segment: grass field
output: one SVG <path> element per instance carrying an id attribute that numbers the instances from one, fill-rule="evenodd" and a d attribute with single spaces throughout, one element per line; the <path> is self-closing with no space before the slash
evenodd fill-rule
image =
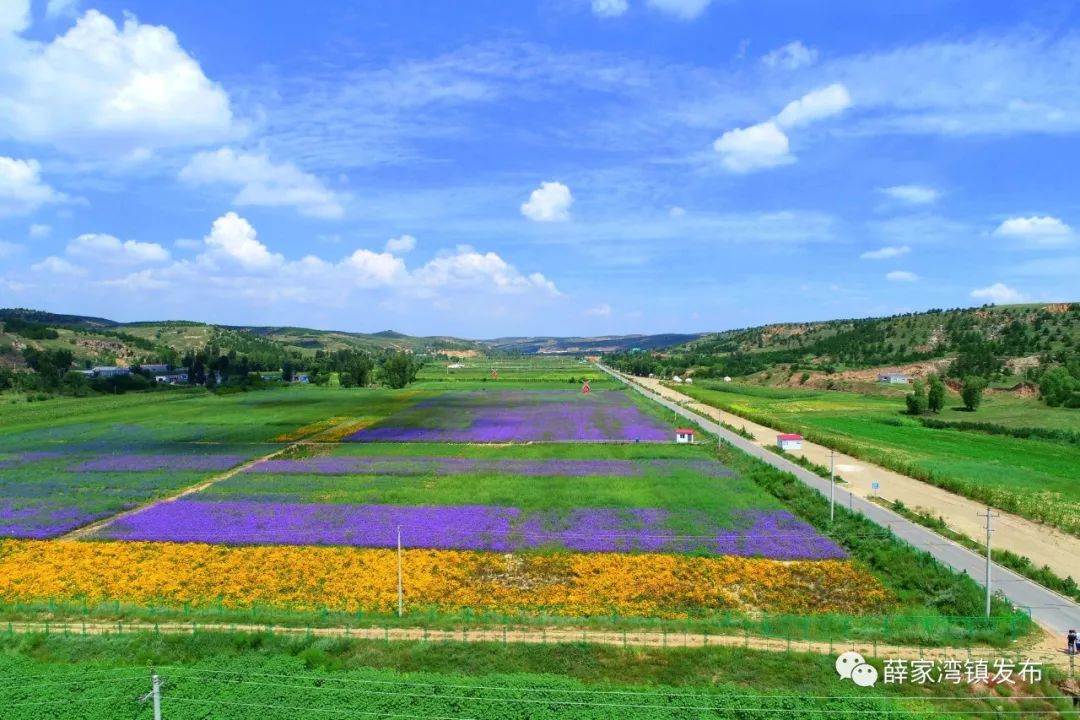
<path id="1" fill-rule="evenodd" d="M 231 635 L 175 636 L 125 635 L 103 638 L 32 637 L 0 640 L 0 670 L 6 679 L 0 686 L 0 702 L 10 720 L 49 718 L 88 720 L 149 717 L 149 708 L 136 700 L 149 690 L 149 667 L 153 666 L 165 682 L 162 698 L 163 717 L 174 719 L 218 717 L 264 719 L 331 716 L 366 717 L 377 716 L 503 718 L 645 718 L 728 717 L 746 718 L 852 716 L 867 718 L 942 717 L 1069 717 L 1068 701 L 1058 695 L 1051 678 L 997 692 L 948 683 L 878 685 L 863 689 L 837 680 L 832 657 L 723 648 L 638 650 L 586 645 L 538 646 L 441 643 L 392 643 Z"/>
<path id="2" fill-rule="evenodd" d="M 800 432 L 810 439 L 968 496 L 1080 534 L 1080 482 L 1075 471 L 1080 465 L 1080 445 L 1068 441 L 1015 437 L 972 430 L 930 428 L 901 412 L 900 402 L 887 398 L 839 392 L 768 388 L 731 383 L 705 384 L 680 388 L 684 393 L 718 408 L 787 431 Z M 1041 406 L 1034 400 L 990 395 L 975 414 L 950 408 L 939 415 L 939 420 L 994 423 L 1019 428 L 1029 427 L 1073 431 L 1080 427 L 1080 414 L 1071 410 Z"/>

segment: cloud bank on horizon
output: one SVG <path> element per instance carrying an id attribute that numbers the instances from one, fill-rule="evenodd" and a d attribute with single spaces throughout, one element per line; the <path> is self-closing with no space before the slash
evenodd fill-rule
<path id="1" fill-rule="evenodd" d="M 469 14 L 438 6 L 418 16 L 409 2 L 356 11 L 348 2 L 330 6 L 322 26 L 300 33 L 295 8 L 266 6 L 259 37 L 237 7 L 187 8 L 133 0 L 120 12 L 104 0 L 8 0 L 0 10 L 0 304 L 130 319 L 172 318 L 481 336 L 689 331 L 974 304 L 1076 300 L 1080 211 L 1070 182 L 1080 147 L 1080 33 L 1024 6 L 991 8 L 965 0 L 924 16 L 899 17 L 873 5 L 844 20 L 859 29 L 856 43 L 828 15 L 791 0 L 783 30 L 743 0 L 586 0 L 540 3 L 528 14 L 498 2 Z M 234 28 L 229 43 L 213 27 Z"/>

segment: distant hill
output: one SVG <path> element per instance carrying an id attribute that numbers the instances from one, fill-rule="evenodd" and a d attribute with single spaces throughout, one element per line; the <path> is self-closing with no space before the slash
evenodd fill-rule
<path id="1" fill-rule="evenodd" d="M 701 338 L 703 334 L 659 334 L 655 335 L 640 335 L 585 337 L 517 337 L 501 338 L 485 341 L 486 345 L 497 351 L 531 354 L 564 353 L 569 354 L 627 352 L 634 349 L 649 350 L 664 348 L 689 342 Z"/>
<path id="2" fill-rule="evenodd" d="M 518 337 L 493 340 L 473 340 L 444 336 L 417 337 L 390 330 L 373 333 L 358 333 L 287 326 L 230 326 L 188 321 L 144 321 L 123 323 L 103 318 L 50 313 L 27 309 L 0 309 L 0 325 L 5 319 L 11 321 L 0 330 L 0 366 L 20 367 L 22 348 L 71 349 L 77 363 L 120 364 L 154 361 L 174 353 L 179 355 L 213 344 L 224 351 L 285 353 L 291 355 L 309 356 L 319 351 L 330 353 L 348 348 L 377 353 L 387 350 L 403 350 L 426 355 L 442 353 L 465 355 L 480 353 L 524 354 L 547 353 L 601 353 L 666 347 L 696 339 L 700 335 L 643 335 L 563 338 L 555 337 Z M 56 331 L 42 333 L 43 328 Z"/>
<path id="3" fill-rule="evenodd" d="M 37 310 L 18 308 L 11 309 L 0 309 L 0 321 L 11 318 L 34 323 L 55 327 L 109 328 L 118 326 L 120 323 L 108 319 L 85 316 L 57 314 Z"/>
<path id="4" fill-rule="evenodd" d="M 845 369 L 900 365 L 952 357 L 972 348 L 1000 360 L 1028 358 L 1037 364 L 1039 356 L 1064 357 L 1080 352 L 1080 303 L 994 306 L 931 311 L 876 318 L 846 319 L 801 323 L 780 323 L 708 334 L 653 354 L 610 358 L 613 363 L 627 370 L 679 372 L 693 369 L 707 375 L 748 375 L 780 364 L 834 371 Z"/>

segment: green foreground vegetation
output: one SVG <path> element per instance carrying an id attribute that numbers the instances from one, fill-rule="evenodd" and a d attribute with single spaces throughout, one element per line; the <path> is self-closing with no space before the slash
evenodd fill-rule
<path id="1" fill-rule="evenodd" d="M 46 718 L 90 720 L 151 718 L 150 706 L 138 700 L 149 691 L 151 667 L 163 679 L 162 708 L 165 718 L 268 718 L 382 716 L 500 718 L 663 718 L 733 717 L 748 718 L 847 716 L 870 718 L 923 717 L 1076 717 L 1054 683 L 1061 679 L 1047 671 L 1040 681 L 993 689 L 948 683 L 883 684 L 864 689 L 838 679 L 831 656 L 786 652 L 773 653 L 734 648 L 672 649 L 629 649 L 592 645 L 506 645 L 495 643 L 382 642 L 203 633 L 191 637 L 144 634 L 98 637 L 0 636 L 0 706 L 9 720 Z M 882 661 L 870 659 L 881 674 Z"/>

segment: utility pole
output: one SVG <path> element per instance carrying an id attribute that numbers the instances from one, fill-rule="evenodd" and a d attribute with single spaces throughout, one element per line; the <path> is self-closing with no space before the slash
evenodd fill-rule
<path id="1" fill-rule="evenodd" d="M 397 551 L 398 595 L 398 616 L 403 617 L 403 576 L 402 555 L 401 526 L 397 526 Z"/>
<path id="2" fill-rule="evenodd" d="M 834 463 L 835 449 L 830 449 L 830 524 L 834 521 L 835 513 L 835 490 Z"/>
<path id="3" fill-rule="evenodd" d="M 986 512 L 977 514 L 986 519 L 986 563 L 985 576 L 986 598 L 985 608 L 986 616 L 989 617 L 991 613 L 991 570 L 992 566 L 991 551 L 992 518 L 1001 516 L 997 513 L 993 513 L 989 506 Z"/>
<path id="4" fill-rule="evenodd" d="M 155 670 L 151 669 L 151 691 L 140 698 L 140 702 L 145 702 L 152 699 L 153 715 L 154 720 L 162 720 L 160 703 L 161 689 L 162 684 L 159 676 Z"/>

